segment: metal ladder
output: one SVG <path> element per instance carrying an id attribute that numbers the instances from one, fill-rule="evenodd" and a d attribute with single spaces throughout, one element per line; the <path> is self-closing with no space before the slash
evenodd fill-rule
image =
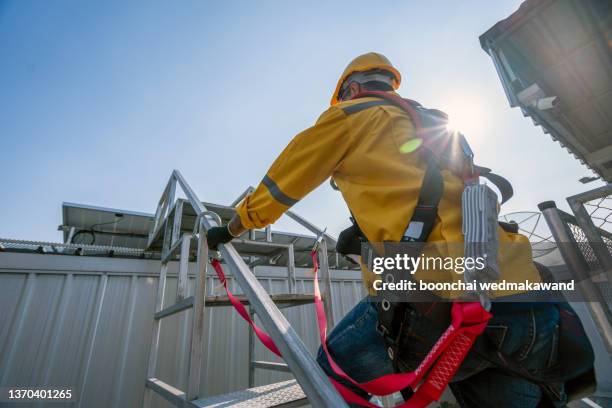
<path id="1" fill-rule="evenodd" d="M 245 294 L 239 298 L 249 307 L 252 316 L 256 314 L 282 354 L 285 364 L 253 360 L 254 339 L 251 332 L 249 342 L 249 387 L 253 386 L 255 369 L 267 369 L 291 372 L 296 379 L 204 399 L 199 390 L 201 381 L 200 374 L 206 348 L 204 333 L 205 307 L 230 305 L 227 296 L 206 296 L 206 274 L 209 257 L 206 235 L 208 229 L 230 218 L 234 212 L 234 205 L 253 189 L 248 189 L 229 207 L 214 205 L 214 212 L 201 202 L 178 170 L 174 170 L 158 204 L 154 224 L 149 237 L 150 249 L 161 242 L 161 267 L 156 298 L 154 320 L 143 403 L 144 408 L 151 407 L 153 391 L 177 407 L 250 406 L 268 407 L 277 406 L 300 406 L 308 403 L 317 407 L 346 407 L 345 402 L 336 391 L 294 330 L 280 311 L 275 302 L 284 307 L 302 305 L 314 301 L 314 295 L 295 294 L 295 268 L 293 244 L 272 243 L 272 231 L 266 228 L 264 241 L 258 240 L 255 231 L 249 232 L 249 239 L 238 239 L 232 242 L 247 249 L 259 248 L 263 250 L 286 251 L 289 288 L 289 294 L 269 295 L 251 271 L 233 244 L 219 245 L 219 250 L 227 268 L 231 271 Z M 194 307 L 188 364 L 187 390 L 182 391 L 156 378 L 156 371 L 160 337 L 161 319 L 175 314 Z M 325 234 L 319 250 L 323 294 L 326 314 L 331 320 L 331 286 L 328 261 L 327 244 L 335 244 L 332 238 Z M 172 305 L 164 307 L 165 288 L 169 262 L 175 260 L 178 254 L 179 266 L 176 302 Z M 195 256 L 196 271 L 195 282 L 195 293 L 189 297 L 188 282 L 189 255 Z M 318 229 L 296 214 L 289 212 L 289 216 L 313 232 L 320 233 Z M 177 186 L 181 189 L 186 198 L 175 200 Z"/>

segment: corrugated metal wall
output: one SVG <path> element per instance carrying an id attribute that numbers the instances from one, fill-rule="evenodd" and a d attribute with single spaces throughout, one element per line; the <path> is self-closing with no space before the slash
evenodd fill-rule
<path id="1" fill-rule="evenodd" d="M 159 261 L 34 254 L 0 253 L 0 386 L 58 386 L 71 387 L 77 395 L 76 402 L 63 406 L 78 407 L 139 407 L 141 403 L 153 317 L 154 300 L 159 268 Z M 204 395 L 212 395 L 248 387 L 248 326 L 228 307 L 207 309 L 208 337 L 207 364 L 203 371 L 202 388 Z M 157 377 L 184 390 L 186 384 L 188 335 L 191 310 L 163 320 Z M 364 294 L 359 271 L 333 271 L 334 315 L 337 322 Z M 319 345 L 313 305 L 284 309 L 285 315 L 309 348 L 314 352 Z M 286 269 L 257 267 L 256 272 L 265 288 L 272 293 L 287 293 Z M 255 377 L 257 386 L 289 378 L 289 374 L 257 369 Z M 312 292 L 312 279 L 304 269 L 297 269 L 297 287 L 299 292 Z M 177 265 L 171 265 L 165 304 L 174 304 Z M 257 343 L 255 358 L 261 360 L 278 361 Z M 219 282 L 209 277 L 208 292 L 220 294 Z M 156 397 L 155 406 L 167 406 L 164 401 Z"/>

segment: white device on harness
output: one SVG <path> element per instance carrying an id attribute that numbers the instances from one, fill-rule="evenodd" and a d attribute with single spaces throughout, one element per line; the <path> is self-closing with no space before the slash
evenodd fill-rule
<path id="1" fill-rule="evenodd" d="M 464 257 L 474 259 L 481 258 L 484 268 L 476 268 L 480 263 L 474 263 L 474 268 L 466 269 L 464 276 L 464 282 L 490 282 L 498 280 L 500 276 L 500 271 L 498 260 L 499 239 L 498 234 L 498 198 L 496 193 L 485 184 L 473 183 L 465 185 L 462 197 L 462 232 L 464 236 Z M 490 301 L 487 293 L 477 289 L 477 294 L 484 308 L 490 310 Z"/>

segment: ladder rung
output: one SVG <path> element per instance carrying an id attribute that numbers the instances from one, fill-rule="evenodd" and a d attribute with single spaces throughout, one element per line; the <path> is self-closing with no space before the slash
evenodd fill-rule
<path id="1" fill-rule="evenodd" d="M 148 378 L 146 381 L 146 386 L 160 395 L 168 401 L 177 406 L 182 406 L 182 405 L 186 399 L 185 393 L 182 391 L 156 378 Z"/>
<path id="2" fill-rule="evenodd" d="M 314 294 L 274 294 L 269 297 L 276 303 L 279 308 L 302 305 L 314 302 Z M 217 306 L 227 306 L 231 305 L 228 296 L 224 295 L 217 296 L 206 296 L 206 306 L 216 307 Z M 241 303 L 246 305 L 250 302 L 245 295 L 234 295 Z"/>
<path id="3" fill-rule="evenodd" d="M 271 362 L 261 361 L 252 361 L 251 364 L 254 368 L 265 369 L 277 371 L 290 372 L 290 370 L 287 365 L 288 364 L 282 363 Z"/>
<path id="4" fill-rule="evenodd" d="M 189 308 L 193 306 L 194 301 L 194 297 L 190 296 L 158 312 L 154 314 L 155 321 L 165 317 L 172 315 Z"/>
<path id="5" fill-rule="evenodd" d="M 308 294 L 278 294 L 276 295 L 270 295 L 271 299 L 281 307 L 285 307 L 302 305 L 314 302 L 314 295 Z M 190 296 L 154 314 L 154 318 L 157 320 L 180 312 L 193 306 L 194 297 Z M 231 304 L 227 295 L 222 296 L 207 296 L 205 301 L 207 306 L 213 307 L 228 306 L 232 305 Z M 249 302 L 245 295 L 234 295 L 242 304 L 249 304 Z"/>
<path id="6" fill-rule="evenodd" d="M 280 382 L 281 383 L 270 384 L 245 390 L 200 399 L 189 402 L 190 406 L 199 408 L 238 407 L 257 407 L 261 408 L 268 407 L 294 407 L 303 406 L 308 404 L 305 394 L 295 380 Z"/>
<path id="7" fill-rule="evenodd" d="M 162 264 L 169 262 L 176 253 L 181 248 L 181 244 L 183 240 L 183 235 L 181 235 L 176 241 L 169 249 L 166 253 L 162 255 L 161 260 Z"/>

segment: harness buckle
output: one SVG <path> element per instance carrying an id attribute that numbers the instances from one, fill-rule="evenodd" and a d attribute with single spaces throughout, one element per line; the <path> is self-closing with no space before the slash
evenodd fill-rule
<path id="1" fill-rule="evenodd" d="M 402 241 L 407 242 L 425 242 L 435 223 L 437 214 L 437 205 L 428 205 L 418 204 L 415 208 L 413 215 L 402 237 Z"/>
<path id="2" fill-rule="evenodd" d="M 384 337 L 386 337 L 389 333 L 388 329 L 379 322 L 376 326 L 376 330 L 378 334 Z"/>

